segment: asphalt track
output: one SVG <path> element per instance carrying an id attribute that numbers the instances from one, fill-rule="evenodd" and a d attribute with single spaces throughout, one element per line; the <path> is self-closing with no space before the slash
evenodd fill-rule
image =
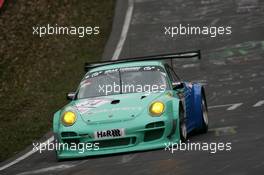
<path id="1" fill-rule="evenodd" d="M 214 154 L 204 151 L 178 151 L 173 154 L 164 150 L 160 150 L 95 157 L 86 159 L 57 162 L 53 153 L 48 151 L 41 154 L 35 153 L 23 160 L 1 171 L 0 174 L 68 174 L 81 175 L 86 174 L 90 175 L 95 174 L 220 174 L 230 175 L 264 174 L 264 101 L 264 11 L 264 2 L 256 0 L 221 0 L 138 0 L 132 1 L 133 5 L 131 20 L 126 36 L 119 53 L 119 58 L 138 56 L 198 49 L 202 50 L 202 61 L 188 60 L 175 62 L 176 71 L 184 80 L 201 82 L 205 85 L 209 107 L 210 128 L 208 133 L 203 135 L 195 135 L 189 138 L 191 142 L 232 142 L 232 151 L 220 151 Z M 177 37 L 172 38 L 164 35 L 164 26 L 176 26 L 180 23 L 207 26 L 214 25 L 219 26 L 232 25 L 232 34 L 228 36 L 221 36 L 213 38 L 201 35 Z M 128 8 L 128 1 L 117 1 L 115 18 L 112 33 L 105 50 L 104 59 L 112 59 L 121 35 Z M 0 167 L 14 159 L 1 163 Z"/>

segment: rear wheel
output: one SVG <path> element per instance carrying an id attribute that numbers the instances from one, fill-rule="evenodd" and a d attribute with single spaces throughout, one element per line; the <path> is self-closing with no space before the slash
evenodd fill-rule
<path id="1" fill-rule="evenodd" d="M 205 98 L 205 96 L 203 95 L 201 104 L 202 106 L 202 118 L 203 122 L 202 124 L 201 133 L 206 133 L 208 130 L 209 121 L 208 116 L 208 110 Z"/>

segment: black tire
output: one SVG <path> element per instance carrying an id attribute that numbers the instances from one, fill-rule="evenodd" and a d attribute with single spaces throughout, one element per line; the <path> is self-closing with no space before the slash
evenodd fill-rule
<path id="1" fill-rule="evenodd" d="M 204 93 L 202 97 L 201 107 L 202 111 L 201 109 L 202 115 L 202 121 L 203 119 L 202 127 L 200 131 L 202 133 L 207 133 L 208 131 L 209 122 L 208 115 L 208 110 L 206 100 Z"/>
<path id="2" fill-rule="evenodd" d="M 180 122 L 179 126 L 180 136 L 181 142 L 186 142 L 188 137 L 187 129 L 186 124 L 186 120 L 185 113 L 184 109 L 182 105 L 180 105 L 179 112 L 179 116 Z"/>

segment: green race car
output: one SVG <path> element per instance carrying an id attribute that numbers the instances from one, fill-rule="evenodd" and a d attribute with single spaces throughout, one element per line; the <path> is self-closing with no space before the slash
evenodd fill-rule
<path id="1" fill-rule="evenodd" d="M 207 108 L 204 89 L 200 84 L 183 82 L 178 77 L 173 70 L 173 66 L 166 63 L 166 59 L 183 58 L 187 58 L 197 56 L 201 57 L 199 52 L 192 53 L 187 52 L 178 54 L 154 56 L 149 57 L 103 62 L 94 64 L 86 65 L 87 72 L 81 82 L 76 92 L 67 94 L 67 98 L 72 101 L 54 114 L 53 125 L 53 130 L 57 147 L 56 152 L 58 160 L 63 159 L 126 152 L 164 148 L 167 142 L 172 142 L 177 143 L 181 140 L 186 141 L 189 132 L 196 130 L 206 132 L 208 128 L 208 121 Z"/>

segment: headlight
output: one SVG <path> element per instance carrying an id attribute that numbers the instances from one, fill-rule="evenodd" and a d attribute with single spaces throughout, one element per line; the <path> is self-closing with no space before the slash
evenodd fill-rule
<path id="1" fill-rule="evenodd" d="M 64 113 L 61 119 L 62 123 L 66 126 L 70 126 L 74 124 L 77 118 L 76 114 L 74 112 L 68 111 Z"/>
<path id="2" fill-rule="evenodd" d="M 160 116 L 164 111 L 165 106 L 162 102 L 156 101 L 157 102 L 153 102 L 150 106 L 149 110 L 151 115 L 154 116 Z"/>

